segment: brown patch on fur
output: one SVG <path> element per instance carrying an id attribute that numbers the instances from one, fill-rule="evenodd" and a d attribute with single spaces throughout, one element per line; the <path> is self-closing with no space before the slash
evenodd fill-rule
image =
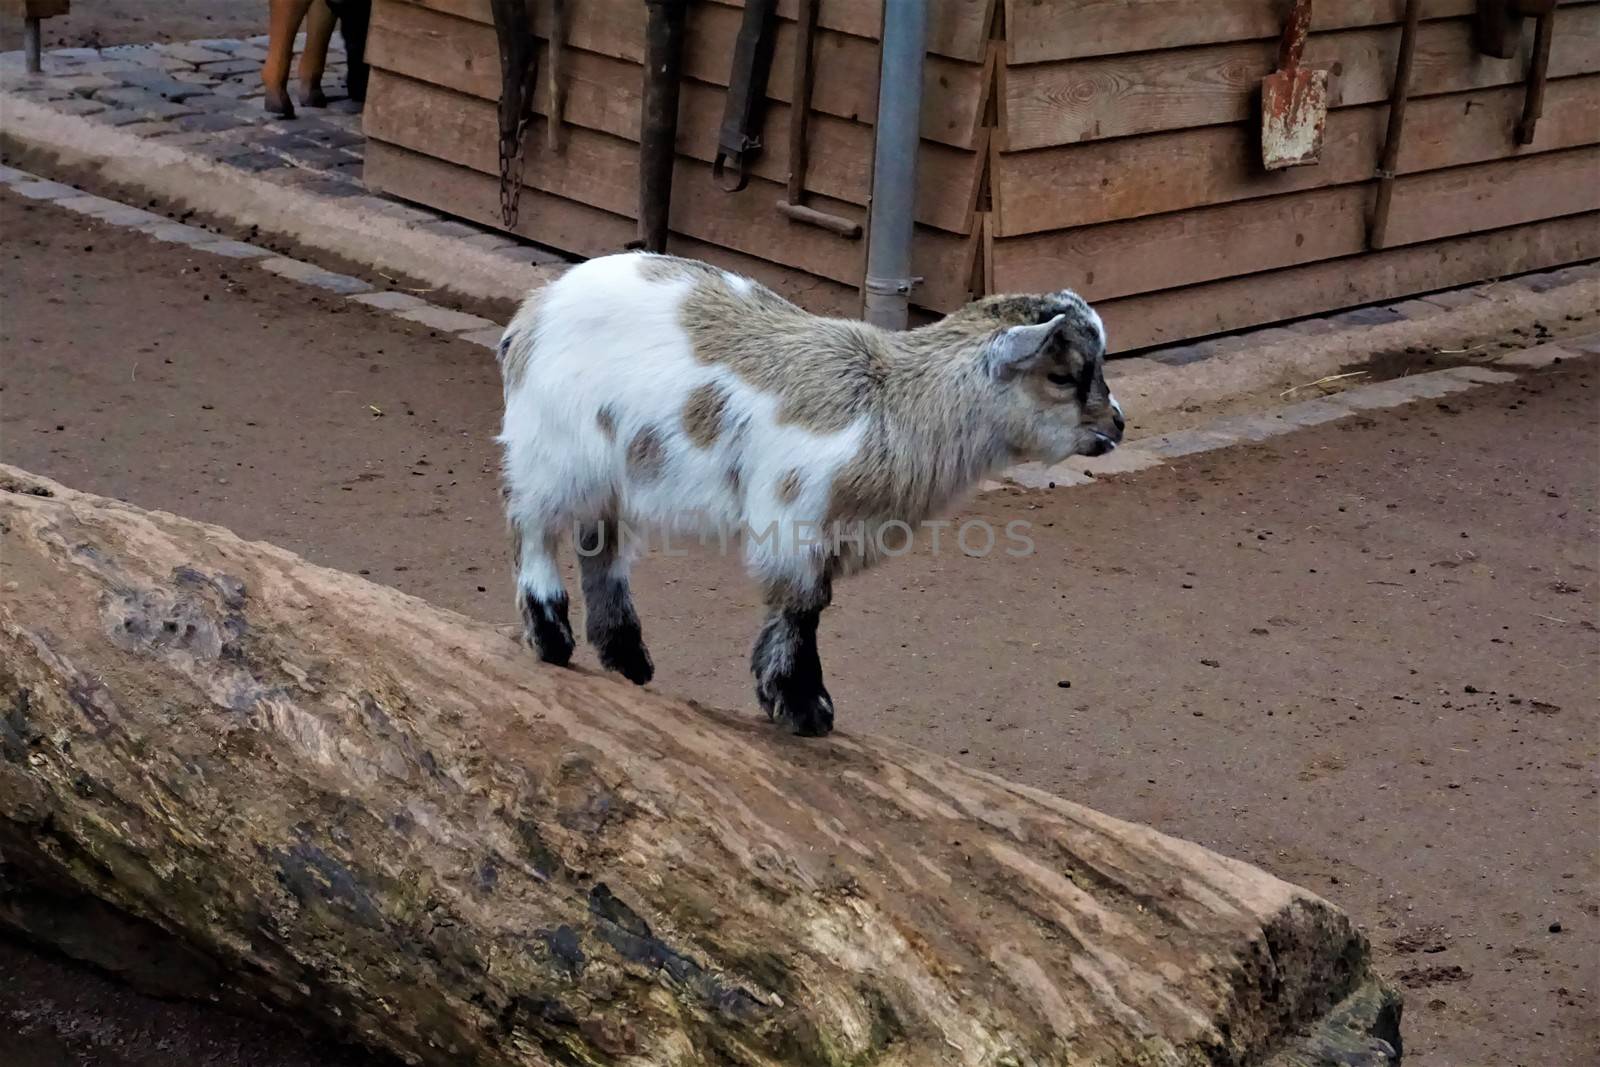
<path id="1" fill-rule="evenodd" d="M 699 279 L 685 300 L 680 321 L 693 342 L 695 358 L 701 363 L 727 367 L 751 386 L 778 398 L 778 424 L 797 424 L 819 433 L 839 432 L 875 408 L 889 371 L 890 349 L 882 332 L 859 322 L 813 317 L 754 281 L 747 293 L 739 293 L 720 272 Z"/>
<path id="2" fill-rule="evenodd" d="M 654 282 L 670 282 L 686 280 L 724 282 L 725 278 L 721 269 L 699 261 L 664 255 L 640 254 L 638 273 L 644 280 Z"/>
<path id="3" fill-rule="evenodd" d="M 706 383 L 693 390 L 689 395 L 685 404 L 682 417 L 686 434 L 693 444 L 701 448 L 708 448 L 715 442 L 721 431 L 723 418 L 729 397 L 726 391 L 716 383 Z"/>
<path id="4" fill-rule="evenodd" d="M 866 449 L 861 455 L 839 468 L 833 479 L 825 522 L 864 522 L 883 516 L 901 516 L 915 513 L 897 490 L 897 479 L 890 463 L 874 449 Z"/>
<path id="5" fill-rule="evenodd" d="M 725 481 L 730 492 L 737 498 L 742 492 L 742 475 L 740 469 L 736 466 L 732 466 L 727 469 L 725 473 Z"/>
<path id="6" fill-rule="evenodd" d="M 804 486 L 804 478 L 802 473 L 798 468 L 787 471 L 779 480 L 775 490 L 777 499 L 783 504 L 792 504 L 797 500 Z"/>
<path id="7" fill-rule="evenodd" d="M 626 461 L 629 476 L 638 481 L 649 481 L 661 476 L 665 463 L 665 450 L 661 435 L 655 427 L 645 426 L 633 437 L 627 446 Z"/>
<path id="8" fill-rule="evenodd" d="M 894 519 L 914 523 L 945 509 L 1007 456 L 999 424 L 990 429 L 993 436 L 975 437 L 971 427 L 931 420 L 925 424 L 872 424 L 857 455 L 837 469 L 832 482 L 824 522 L 876 524 Z M 959 440 L 965 445 L 960 454 L 950 454 L 942 471 L 930 471 L 927 460 Z"/>
<path id="9" fill-rule="evenodd" d="M 610 404 L 600 406 L 596 414 L 596 424 L 608 441 L 614 441 L 616 436 L 615 416 Z"/>

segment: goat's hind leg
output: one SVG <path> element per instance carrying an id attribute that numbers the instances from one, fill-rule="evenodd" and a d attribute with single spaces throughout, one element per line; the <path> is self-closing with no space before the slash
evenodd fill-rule
<path id="1" fill-rule="evenodd" d="M 586 637 L 595 648 L 603 666 L 619 673 L 636 684 L 645 685 L 653 676 L 653 663 L 643 642 L 640 622 L 633 604 L 628 583 L 629 560 L 620 543 L 620 525 L 611 519 L 583 525 L 578 534 L 578 553 L 586 615 Z"/>
<path id="2" fill-rule="evenodd" d="M 556 530 L 530 528 L 512 518 L 514 560 L 517 570 L 517 596 L 526 640 L 536 649 L 543 661 L 565 667 L 570 661 L 575 642 L 569 620 L 569 601 L 556 561 L 560 538 Z"/>
<path id="3" fill-rule="evenodd" d="M 766 588 L 768 616 L 754 646 L 751 665 L 758 700 L 772 721 L 789 721 L 795 733 L 804 736 L 825 736 L 833 729 L 834 705 L 825 687 L 816 642 L 816 632 L 821 613 L 831 601 L 831 583 L 825 572 L 812 580 L 797 583 L 789 580 L 770 582 Z"/>

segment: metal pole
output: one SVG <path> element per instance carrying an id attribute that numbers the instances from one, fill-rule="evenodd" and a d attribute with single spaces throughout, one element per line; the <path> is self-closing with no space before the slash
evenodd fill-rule
<path id="1" fill-rule="evenodd" d="M 928 15 L 926 0 L 885 0 L 868 251 L 865 285 L 865 317 L 867 322 L 890 329 L 904 329 L 907 323 L 909 295 L 916 280 L 911 274 L 911 251 L 914 223 L 916 166 L 920 135 L 920 115 Z"/>
<path id="2" fill-rule="evenodd" d="M 26 17 L 24 21 L 24 34 L 25 62 L 27 73 L 40 73 L 42 69 L 41 58 L 41 19 L 37 17 Z"/>

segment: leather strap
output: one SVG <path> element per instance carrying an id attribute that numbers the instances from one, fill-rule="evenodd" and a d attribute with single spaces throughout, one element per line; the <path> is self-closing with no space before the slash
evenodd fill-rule
<path id="1" fill-rule="evenodd" d="M 748 184 L 748 163 L 761 149 L 761 119 L 774 47 L 777 0 L 746 0 L 740 29 L 733 54 L 723 120 L 718 136 L 718 151 L 713 164 L 713 177 L 726 192 L 738 191 Z M 733 184 L 724 179 L 729 165 L 733 173 Z"/>

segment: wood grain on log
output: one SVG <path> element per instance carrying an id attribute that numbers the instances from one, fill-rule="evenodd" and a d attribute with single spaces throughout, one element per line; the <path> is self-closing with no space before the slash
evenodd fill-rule
<path id="1" fill-rule="evenodd" d="M 418 1064 L 852 1064 L 903 1065 L 1390 1063 L 1399 1009 L 1348 918 L 1328 903 L 1238 861 L 895 742 L 842 735 L 807 744 L 748 716 L 701 708 L 584 672 L 542 668 L 504 632 L 224 530 L 71 490 L 0 466 L 0 867 L 44 873 L 168 931 L 219 964 L 229 983 L 333 1024 L 344 1034 Z"/>

